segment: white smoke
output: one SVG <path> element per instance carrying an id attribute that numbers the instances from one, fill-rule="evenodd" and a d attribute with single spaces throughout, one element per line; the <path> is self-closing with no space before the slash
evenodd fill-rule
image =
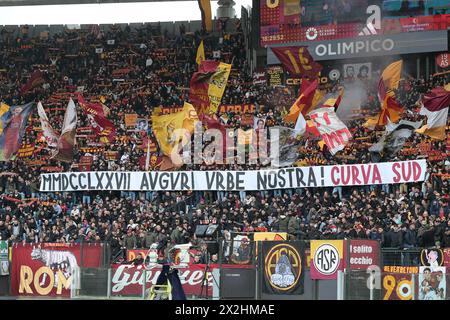
<path id="1" fill-rule="evenodd" d="M 351 81 L 347 81 L 343 83 L 345 89 L 344 93 L 343 98 L 337 111 L 337 115 L 343 122 L 347 122 L 353 118 L 361 116 L 361 106 L 365 104 L 368 96 L 366 88 L 363 82 L 358 79 Z"/>

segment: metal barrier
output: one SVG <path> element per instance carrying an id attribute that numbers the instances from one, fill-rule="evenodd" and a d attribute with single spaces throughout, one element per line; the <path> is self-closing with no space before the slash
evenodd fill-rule
<path id="1" fill-rule="evenodd" d="M 382 266 L 420 266 L 420 256 L 422 248 L 397 249 L 392 248 L 381 248 L 381 255 L 382 261 L 381 259 Z"/>

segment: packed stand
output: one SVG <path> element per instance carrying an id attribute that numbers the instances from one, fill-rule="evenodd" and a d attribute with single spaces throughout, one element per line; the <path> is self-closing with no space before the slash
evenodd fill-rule
<path id="1" fill-rule="evenodd" d="M 145 154 L 145 148 L 140 148 L 144 139 L 155 139 L 152 131 L 142 132 L 126 129 L 124 115 L 132 112 L 148 119 L 156 107 L 179 107 L 188 99 L 189 81 L 196 70 L 195 55 L 201 34 L 186 32 L 183 27 L 173 36 L 156 25 L 147 24 L 137 29 L 112 26 L 106 32 L 87 30 L 69 30 L 47 37 L 30 37 L 25 31 L 18 37 L 3 28 L 0 33 L 0 59 L 7 68 L 0 71 L 0 98 L 10 105 L 41 101 L 54 128 L 61 128 L 68 99 L 72 92 L 82 89 L 84 97 L 103 98 L 110 111 L 108 117 L 117 128 L 117 138 L 109 145 L 99 144 L 96 135 L 79 132 L 77 153 L 72 164 L 49 160 L 50 153 L 38 130 L 32 129 L 40 126 L 38 117 L 34 114 L 22 144 L 35 144 L 35 151 L 31 157 L 0 163 L 0 238 L 18 242 L 110 242 L 114 256 L 123 249 L 149 248 L 152 243 L 200 243 L 195 234 L 196 225 L 203 223 L 218 223 L 220 234 L 226 238 L 232 232 L 285 231 L 300 239 L 329 239 L 362 238 L 380 240 L 383 247 L 403 249 L 419 247 L 450 246 L 449 174 L 450 163 L 448 158 L 429 161 L 426 182 L 415 184 L 263 191 L 255 192 L 137 192 L 39 193 L 39 173 L 59 171 L 78 171 L 81 156 L 92 155 L 94 159 L 90 169 L 94 171 L 143 170 L 140 160 Z M 243 34 L 238 24 L 235 31 L 205 38 L 206 55 L 211 58 L 213 51 L 220 50 L 222 62 L 232 63 L 232 71 L 221 104 L 255 104 L 255 116 L 266 119 L 266 126 L 284 125 L 283 116 L 295 100 L 297 92 L 290 87 L 278 88 L 253 83 L 246 60 Z M 364 119 L 356 119 L 347 123 L 355 139 L 335 157 L 311 141 L 299 150 L 299 165 L 316 165 L 342 163 L 365 163 L 373 161 L 367 147 L 379 140 L 381 132 L 373 131 L 362 126 Z M 421 120 L 416 103 L 420 96 L 432 88 L 449 82 L 448 75 L 426 79 L 405 79 L 396 95 L 400 103 L 407 108 L 404 119 Z M 36 68 L 45 68 L 45 84 L 24 95 L 19 95 L 19 89 Z M 422 135 L 415 134 L 405 143 L 405 148 L 427 144 L 444 153 L 449 151 L 446 142 L 433 141 Z M 209 170 L 258 169 L 261 165 L 211 165 Z M 370 86 L 367 108 L 379 108 L 374 87 Z M 418 155 L 402 151 L 387 160 L 416 159 Z M 227 126 L 237 128 L 241 127 L 238 115 L 229 113 Z M 79 128 L 89 128 L 88 118 L 78 110 Z M 204 164 L 184 166 L 187 170 L 207 168 Z M 336 83 L 326 89 L 333 90 L 340 84 Z M 113 38 L 115 44 L 106 44 Z M 100 54 L 95 48 L 104 48 Z"/>

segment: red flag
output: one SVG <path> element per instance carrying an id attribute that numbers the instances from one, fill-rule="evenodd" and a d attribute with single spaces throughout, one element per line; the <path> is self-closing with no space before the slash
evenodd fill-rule
<path id="1" fill-rule="evenodd" d="M 223 145 L 222 146 L 222 156 L 225 157 L 227 148 L 226 147 L 226 127 L 217 119 L 204 114 L 202 114 L 199 118 L 206 127 L 208 129 L 216 129 L 220 131 L 221 132 Z"/>
<path id="2" fill-rule="evenodd" d="M 100 141 L 104 143 L 112 143 L 114 139 L 116 134 L 116 130 L 114 124 L 109 120 L 106 117 L 109 112 L 109 109 L 101 103 L 89 103 L 85 101 L 81 94 L 77 94 L 78 103 L 84 112 L 88 117 L 92 127 L 96 133 L 100 136 Z"/>
<path id="3" fill-rule="evenodd" d="M 272 47 L 271 49 L 273 52 L 281 62 L 284 68 L 293 76 L 298 76 L 307 77 L 311 79 L 317 78 L 322 68 L 320 64 L 314 61 L 312 57 L 308 51 L 306 46 L 291 46 L 289 47 Z"/>
<path id="4" fill-rule="evenodd" d="M 25 85 L 24 84 L 20 90 L 20 94 L 22 95 L 26 93 L 44 82 L 43 73 L 39 70 L 37 70 L 32 73 L 30 78 Z"/>

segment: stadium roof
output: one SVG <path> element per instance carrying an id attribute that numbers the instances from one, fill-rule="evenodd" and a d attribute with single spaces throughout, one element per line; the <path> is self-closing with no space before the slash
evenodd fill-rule
<path id="1" fill-rule="evenodd" d="M 0 0 L 0 6 L 3 6 L 0 12 L 0 25 L 50 25 L 105 24 L 134 23 L 159 22 L 190 21 L 197 21 L 201 20 L 201 15 L 197 1 L 189 0 L 150 1 L 146 0 L 69 0 Z M 237 9 L 241 6 L 250 6 L 253 0 L 234 0 Z M 217 15 L 218 1 L 213 1 L 211 5 L 213 17 Z M 237 18 L 241 17 L 239 8 L 236 12 Z"/>
<path id="2" fill-rule="evenodd" d="M 0 6 L 19 6 L 42 5 L 57 5 L 80 4 L 90 4 L 113 3 L 120 3 L 141 2 L 155 2 L 178 1 L 193 1 L 191 0 L 162 0 L 164 1 L 156 0 L 2 0 L 0 2 Z M 218 1 L 214 0 L 212 1 Z"/>

